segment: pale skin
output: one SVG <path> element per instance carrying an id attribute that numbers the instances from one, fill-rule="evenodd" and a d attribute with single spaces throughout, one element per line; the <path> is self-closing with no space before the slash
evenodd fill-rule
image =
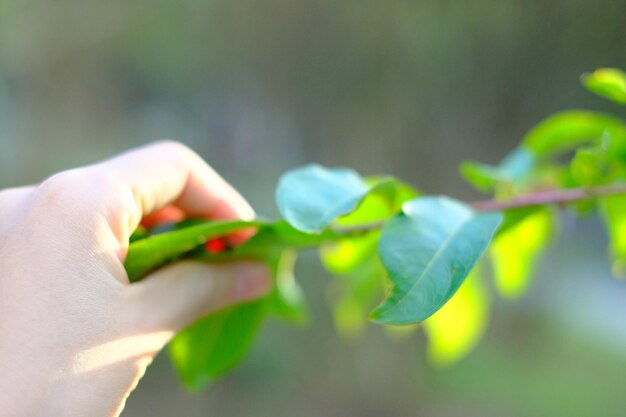
<path id="1" fill-rule="evenodd" d="M 185 216 L 215 219 L 253 217 L 254 213 L 246 201 L 194 152 L 177 142 L 162 142 L 131 151 L 101 163 L 56 174 L 38 185 L 0 191 L 0 416 L 75 416 L 106 417 L 120 415 L 127 398 L 155 356 L 175 334 L 198 318 L 215 310 L 265 295 L 271 286 L 270 274 L 262 264 L 252 262 L 212 265 L 188 261 L 176 263 L 153 273 L 141 282 L 130 285 L 123 264 L 130 234 L 147 215 L 152 223 L 175 220 Z"/>

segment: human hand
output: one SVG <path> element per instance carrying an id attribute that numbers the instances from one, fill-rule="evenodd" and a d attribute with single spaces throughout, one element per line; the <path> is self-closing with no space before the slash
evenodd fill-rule
<path id="1" fill-rule="evenodd" d="M 269 290 L 271 282 L 268 270 L 259 263 L 241 262 L 221 266 L 183 261 L 157 271 L 139 283 L 129 285 L 123 265 L 130 235 L 144 217 L 149 216 L 150 223 L 178 220 L 183 216 L 217 219 L 254 217 L 253 211 L 243 198 L 191 150 L 175 142 L 164 142 L 129 152 L 101 163 L 56 174 L 38 186 L 4 190 L 0 195 L 0 416 L 117 416 L 148 365 L 175 333 L 203 315 L 220 308 L 261 296 Z"/>

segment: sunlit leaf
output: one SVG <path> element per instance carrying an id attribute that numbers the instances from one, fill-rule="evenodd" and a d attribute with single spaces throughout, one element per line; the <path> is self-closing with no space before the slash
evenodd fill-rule
<path id="1" fill-rule="evenodd" d="M 170 356 L 181 378 L 187 387 L 194 389 L 200 388 L 230 370 L 241 361 L 250 347 L 257 332 L 265 312 L 264 299 L 219 311 L 198 321 L 176 335 L 169 345 Z"/>
<path id="2" fill-rule="evenodd" d="M 376 255 L 376 246 L 380 233 L 376 231 L 359 236 L 341 239 L 323 246 L 320 250 L 320 258 L 326 269 L 332 273 L 340 275 L 349 273 L 370 257 Z"/>
<path id="3" fill-rule="evenodd" d="M 339 219 L 346 222 L 350 217 L 354 222 L 360 213 L 366 214 L 367 206 L 361 207 L 367 203 L 370 198 L 379 198 L 383 199 L 387 207 L 387 215 L 383 215 L 388 218 L 388 215 L 397 213 L 401 208 L 402 204 L 407 201 L 415 198 L 421 193 L 413 187 L 405 182 L 394 177 L 381 177 L 372 176 L 364 178 L 371 187 L 369 193 L 365 198 L 361 205 L 352 213 Z"/>
<path id="4" fill-rule="evenodd" d="M 601 68 L 591 73 L 583 74 L 581 78 L 582 84 L 588 89 L 594 93 L 606 98 L 614 102 L 622 105 L 626 104 L 626 74 L 621 70 L 613 68 Z"/>
<path id="5" fill-rule="evenodd" d="M 622 277 L 626 276 L 626 195 L 617 195 L 604 198 L 600 201 L 601 214 L 609 237 L 611 257 L 613 261 L 613 273 L 617 276 Z"/>
<path id="6" fill-rule="evenodd" d="M 499 234 L 490 247 L 490 253 L 493 265 L 496 286 L 501 295 L 510 298 L 517 297 L 527 290 L 538 257 L 546 245 L 552 231 L 552 215 L 548 210 L 543 209 L 529 215 L 503 233 Z"/>
<path id="7" fill-rule="evenodd" d="M 376 256 L 372 256 L 357 265 L 355 269 L 344 275 L 334 285 L 336 290 L 332 299 L 333 315 L 335 326 L 338 334 L 347 339 L 353 339 L 362 334 L 367 322 L 368 314 L 384 292 L 384 270 Z"/>
<path id="8" fill-rule="evenodd" d="M 600 147 L 583 147 L 578 149 L 577 148 L 575 155 L 570 164 L 570 175 L 577 185 L 589 186 L 601 183 L 604 176 L 603 167 L 605 160 L 605 150 Z"/>
<path id="9" fill-rule="evenodd" d="M 503 174 L 497 167 L 470 161 L 466 161 L 461 164 L 459 168 L 459 172 L 466 181 L 480 191 L 485 192 L 490 192 L 494 190 L 497 184 L 497 183 L 509 180 Z"/>
<path id="10" fill-rule="evenodd" d="M 497 166 L 493 166 L 469 161 L 462 163 L 460 167 L 460 172 L 466 181 L 480 191 L 485 192 L 491 192 L 497 189 L 501 185 L 510 185 L 526 177 L 535 167 L 536 159 L 533 153 L 523 147 L 519 147 L 505 157 Z"/>
<path id="11" fill-rule="evenodd" d="M 295 323 L 300 324 L 308 322 L 309 316 L 308 306 L 303 292 L 300 286 L 295 279 L 294 274 L 294 269 L 297 257 L 297 251 L 290 249 L 284 250 L 275 263 L 272 263 L 271 268 L 274 274 L 275 280 L 275 286 L 273 291 L 268 298 L 268 311 L 280 317 Z"/>
<path id="12" fill-rule="evenodd" d="M 428 338 L 427 356 L 431 363 L 437 366 L 450 366 L 463 358 L 475 347 L 482 337 L 487 327 L 489 307 L 489 297 L 480 276 L 478 265 L 468 276 L 456 294 L 452 297 L 448 303 L 422 324 Z"/>
<path id="13" fill-rule="evenodd" d="M 307 232 L 319 232 L 339 216 L 350 212 L 355 209 L 370 189 L 368 185 L 355 171 L 344 168 L 329 169 L 319 165 L 313 164 L 287 172 L 280 179 L 276 193 L 276 199 L 280 212 L 287 221 L 297 229 Z"/>
<path id="14" fill-rule="evenodd" d="M 391 289 L 383 303 L 372 312 L 371 317 L 374 321 L 391 324 L 405 324 L 419 322 L 429 317 L 445 304 L 454 294 L 487 247 L 503 217 L 498 213 L 477 214 L 463 203 L 444 197 L 426 197 L 405 203 L 402 212 L 387 222 L 383 229 L 379 244 L 379 252 L 381 260 L 388 272 L 392 284 Z"/>
<path id="15" fill-rule="evenodd" d="M 367 178 L 368 183 L 373 186 L 369 193 L 363 200 L 356 210 L 347 215 L 338 218 L 335 224 L 343 226 L 370 224 L 370 223 L 387 219 L 399 211 L 403 203 L 417 196 L 417 191 L 404 183 L 393 178 Z M 340 238 L 321 247 L 320 256 L 323 263 L 330 272 L 341 275 L 348 273 L 369 257 L 376 256 L 376 244 L 380 234 L 376 229 L 366 233 Z"/>
<path id="16" fill-rule="evenodd" d="M 255 221 L 208 221 L 178 230 L 147 237 L 130 243 L 124 265 L 131 282 L 137 281 L 153 270 L 173 260 L 205 243 L 213 237 L 219 237 L 243 229 L 261 226 L 262 223 Z"/>
<path id="17" fill-rule="evenodd" d="M 555 155 L 575 148 L 581 145 L 595 141 L 602 141 L 603 135 L 608 134 L 612 140 L 624 141 L 626 134 L 626 128 L 623 121 L 613 116 L 597 112 L 577 110 L 571 110 L 555 114 L 544 120 L 527 133 L 522 142 L 524 147 L 539 157 L 545 157 Z"/>

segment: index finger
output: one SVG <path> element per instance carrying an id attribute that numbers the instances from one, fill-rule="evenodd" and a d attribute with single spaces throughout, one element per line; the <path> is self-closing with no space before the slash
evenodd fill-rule
<path id="1" fill-rule="evenodd" d="M 202 217 L 216 219 L 254 219 L 254 211 L 241 195 L 219 175 L 199 156 L 189 148 L 179 143 L 166 141 L 133 150 L 89 168 L 113 180 L 115 187 L 130 194 L 134 202 L 126 211 L 129 230 L 134 230 L 144 216 L 171 204 L 181 209 L 187 217 Z"/>

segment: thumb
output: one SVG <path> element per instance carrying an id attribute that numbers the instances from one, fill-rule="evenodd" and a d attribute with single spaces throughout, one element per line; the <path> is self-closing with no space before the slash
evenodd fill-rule
<path id="1" fill-rule="evenodd" d="M 242 261 L 219 265 L 190 261 L 181 261 L 156 271 L 140 282 L 128 286 L 132 315 L 137 325 L 147 330 L 180 331 L 197 319 L 213 311 L 235 304 L 261 297 L 270 290 L 272 282 L 269 270 L 260 262 Z"/>

